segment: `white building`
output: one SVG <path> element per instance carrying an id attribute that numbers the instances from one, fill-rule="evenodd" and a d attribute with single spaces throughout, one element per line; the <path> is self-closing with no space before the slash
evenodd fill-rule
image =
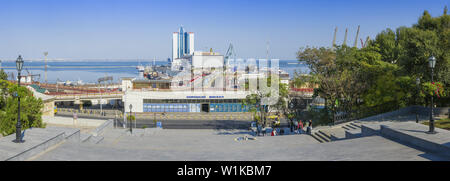
<path id="1" fill-rule="evenodd" d="M 242 100 L 248 95 L 248 92 L 239 91 L 237 92 L 232 91 L 228 92 L 206 91 L 207 92 L 198 91 L 155 91 L 128 90 L 123 97 L 124 105 L 127 109 L 131 103 L 134 112 L 187 112 L 185 113 L 194 112 L 247 112 L 251 108 L 247 105 L 242 104 Z"/>
<path id="2" fill-rule="evenodd" d="M 185 32 L 183 28 L 184 27 L 180 27 L 179 32 L 174 32 L 172 38 L 172 60 L 178 59 L 183 57 L 187 55 L 191 55 L 194 51 L 195 42 L 194 41 L 194 33 L 192 32 Z"/>

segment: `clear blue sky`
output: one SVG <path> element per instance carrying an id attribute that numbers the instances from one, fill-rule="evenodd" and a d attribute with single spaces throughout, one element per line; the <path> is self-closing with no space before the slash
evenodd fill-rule
<path id="1" fill-rule="evenodd" d="M 0 60 L 13 60 L 21 53 L 26 59 L 38 59 L 43 58 L 42 52 L 49 51 L 49 58 L 80 59 L 133 59 L 137 58 L 154 59 L 165 59 L 171 56 L 171 34 L 182 24 L 187 31 L 195 32 L 195 50 L 209 50 L 209 48 L 224 54 L 231 41 L 239 58 L 256 58 L 265 57 L 266 41 L 270 42 L 270 58 L 295 59 L 295 53 L 302 46 L 331 46 L 334 28 L 338 27 L 337 43 L 343 42 L 345 27 L 349 28 L 348 43 L 353 44 L 356 33 L 357 26 L 361 24 L 360 37 L 373 37 L 379 32 L 387 28 L 395 29 L 400 26 L 411 26 L 426 9 L 434 16 L 442 15 L 444 5 L 449 5 L 449 0 L 362 0 L 332 1 L 318 0 L 312 1 L 290 0 L 194 0 L 188 1 L 162 0 L 155 1 L 142 0 L 0 0 Z"/>

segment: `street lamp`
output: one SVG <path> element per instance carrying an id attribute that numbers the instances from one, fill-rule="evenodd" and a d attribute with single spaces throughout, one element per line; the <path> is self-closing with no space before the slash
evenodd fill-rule
<path id="1" fill-rule="evenodd" d="M 24 141 L 21 137 L 21 127 L 20 110 L 20 97 L 18 93 L 19 92 L 15 93 L 18 99 L 18 117 L 16 125 L 16 139 L 12 142 L 19 143 L 23 143 Z M 21 70 L 22 70 L 24 61 L 23 60 L 21 56 L 20 54 L 16 61 L 16 68 L 18 72 L 18 89 L 20 88 Z"/>
<path id="2" fill-rule="evenodd" d="M 416 81 L 417 90 L 416 99 L 416 105 L 418 101 L 417 100 L 419 96 L 420 82 L 420 78 L 417 78 Z M 418 111 L 416 111 L 416 123 L 420 122 L 419 121 L 418 115 Z"/>
<path id="3" fill-rule="evenodd" d="M 129 117 L 130 123 L 130 127 L 129 125 L 130 129 L 130 133 L 132 133 L 132 122 L 131 124 L 132 120 L 132 104 L 129 105 L 130 113 Z"/>
<path id="4" fill-rule="evenodd" d="M 430 114 L 429 130 L 428 134 L 435 134 L 436 132 L 434 130 L 434 126 L 433 109 L 433 101 L 434 91 L 433 94 L 431 96 Z M 429 66 L 431 69 L 431 80 L 432 84 L 434 82 L 433 78 L 434 70 L 436 62 L 436 58 L 433 56 L 432 55 L 429 59 Z"/>

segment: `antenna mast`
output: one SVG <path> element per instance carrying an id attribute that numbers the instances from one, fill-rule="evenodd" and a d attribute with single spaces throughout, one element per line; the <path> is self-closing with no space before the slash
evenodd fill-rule
<path id="1" fill-rule="evenodd" d="M 47 84 L 48 83 L 47 78 L 47 58 L 48 52 L 44 52 L 45 60 L 45 83 Z"/>

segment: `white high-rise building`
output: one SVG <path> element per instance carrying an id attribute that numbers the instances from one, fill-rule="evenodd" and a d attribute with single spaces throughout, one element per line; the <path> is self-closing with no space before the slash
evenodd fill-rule
<path id="1" fill-rule="evenodd" d="M 172 60 L 178 59 L 181 58 L 186 55 L 192 55 L 194 51 L 194 33 L 192 32 L 185 32 L 183 28 L 184 27 L 180 27 L 179 32 L 175 32 L 173 33 L 172 42 Z"/>
<path id="2" fill-rule="evenodd" d="M 178 32 L 174 32 L 173 34 L 172 53 L 172 61 L 178 58 L 179 58 L 178 49 L 178 40 L 179 34 Z"/>

